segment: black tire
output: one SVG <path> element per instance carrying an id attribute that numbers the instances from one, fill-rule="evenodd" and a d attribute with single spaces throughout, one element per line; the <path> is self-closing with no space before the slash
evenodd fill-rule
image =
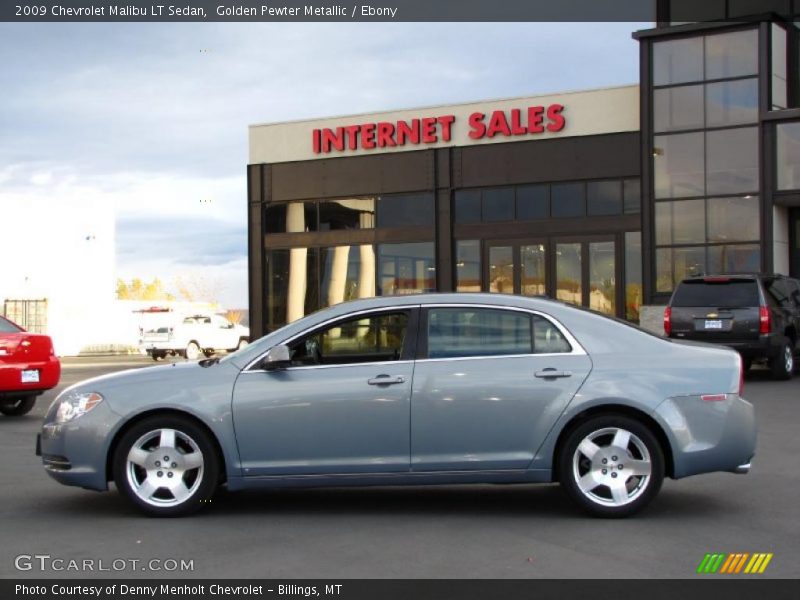
<path id="1" fill-rule="evenodd" d="M 559 455 L 557 468 L 560 482 L 567 495 L 578 505 L 593 516 L 608 518 L 622 518 L 635 514 L 649 504 L 657 494 L 663 482 L 664 474 L 664 457 L 660 444 L 651 430 L 640 422 L 628 416 L 609 414 L 590 418 L 577 426 L 568 433 Z M 627 456 L 621 456 L 610 442 L 615 439 L 614 434 L 619 430 L 632 434 L 626 447 Z M 647 455 L 649 455 L 649 475 L 642 477 L 631 474 L 631 463 L 625 466 L 626 460 L 635 460 L 638 469 L 647 464 Z M 591 461 L 578 448 L 586 440 L 596 444 L 598 450 Z M 597 476 L 597 482 L 588 491 L 583 491 L 577 481 L 588 475 L 590 471 Z M 621 490 L 619 503 L 612 493 L 611 488 L 613 484 Z"/>
<path id="2" fill-rule="evenodd" d="M 157 362 L 163 360 L 166 356 L 166 352 L 164 351 L 154 351 L 153 350 L 152 355 L 153 360 Z"/>
<path id="3" fill-rule="evenodd" d="M 134 505 L 148 515 L 156 517 L 174 517 L 187 515 L 209 505 L 219 484 L 220 464 L 215 444 L 209 433 L 192 419 L 173 415 L 154 415 L 134 425 L 124 433 L 116 446 L 112 459 L 113 476 L 118 490 Z M 145 451 L 148 467 L 129 465 L 128 456 L 134 446 L 142 449 L 141 442 L 151 437 L 154 445 L 152 451 Z M 179 466 L 174 472 L 178 478 L 170 479 L 171 468 L 188 455 L 194 456 L 194 452 L 201 452 L 202 466 L 182 471 Z M 163 451 L 166 457 L 171 451 L 169 447 L 160 447 L 160 430 L 171 430 L 175 432 L 173 449 L 178 457 L 170 457 L 170 463 L 161 463 Z M 166 486 L 176 484 L 179 480 L 188 491 L 187 497 L 181 500 Z M 150 487 L 155 490 L 151 495 L 142 491 L 148 479 L 155 482 Z M 156 487 L 162 480 L 164 486 Z M 195 444 L 193 448 L 187 439 Z"/>
<path id="4" fill-rule="evenodd" d="M 774 357 L 769 360 L 769 366 L 771 373 L 773 379 L 780 380 L 787 380 L 791 378 L 794 370 L 794 350 L 790 338 L 784 338 L 779 353 Z"/>
<path id="5" fill-rule="evenodd" d="M 194 341 L 190 341 L 187 345 L 182 355 L 189 360 L 196 360 L 200 358 L 202 351 L 199 345 Z"/>
<path id="6" fill-rule="evenodd" d="M 36 397 L 34 396 L 24 396 L 26 397 L 14 398 L 0 401 L 0 413 L 6 416 L 22 416 L 30 412 L 34 408 Z"/>

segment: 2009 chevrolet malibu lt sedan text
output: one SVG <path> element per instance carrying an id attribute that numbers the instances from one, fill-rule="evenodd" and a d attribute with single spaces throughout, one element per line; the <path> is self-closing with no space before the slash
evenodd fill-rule
<path id="1" fill-rule="evenodd" d="M 559 482 L 574 501 L 595 516 L 626 517 L 647 505 L 658 492 L 664 479 L 717 471 L 747 473 L 755 450 L 756 432 L 753 406 L 741 397 L 742 367 L 739 355 L 730 349 L 661 339 L 634 327 L 588 311 L 547 300 L 488 294 L 436 294 L 356 300 L 319 311 L 287 326 L 226 357 L 136 370 L 84 381 L 62 392 L 48 410 L 38 444 L 47 473 L 62 483 L 105 491 L 109 481 L 145 513 L 161 516 L 185 514 L 206 504 L 220 484 L 232 490 L 257 487 Z"/>

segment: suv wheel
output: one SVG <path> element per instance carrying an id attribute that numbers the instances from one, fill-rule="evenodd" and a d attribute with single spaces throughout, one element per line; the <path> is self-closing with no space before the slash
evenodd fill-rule
<path id="1" fill-rule="evenodd" d="M 639 421 L 620 415 L 606 415 L 593 418 L 578 426 L 568 435 L 559 459 L 559 481 L 569 496 L 586 511 L 595 516 L 604 517 L 626 517 L 640 511 L 657 495 L 664 478 L 664 460 L 661 448 L 653 433 Z"/>
<path id="2" fill-rule="evenodd" d="M 791 378 L 794 368 L 794 350 L 791 341 L 785 337 L 779 354 L 770 360 L 769 365 L 773 378 L 780 380 L 786 380 Z"/>
<path id="3" fill-rule="evenodd" d="M 156 415 L 135 425 L 123 435 L 113 455 L 113 470 L 114 480 L 119 491 L 141 510 L 152 516 L 178 516 L 187 514 L 207 505 L 216 490 L 220 467 L 213 443 L 208 433 L 193 421 L 179 416 L 160 416 Z"/>

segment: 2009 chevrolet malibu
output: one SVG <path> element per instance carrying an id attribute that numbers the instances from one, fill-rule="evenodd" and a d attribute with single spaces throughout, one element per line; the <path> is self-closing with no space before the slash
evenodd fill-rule
<path id="1" fill-rule="evenodd" d="M 576 503 L 596 516 L 623 517 L 640 510 L 656 496 L 665 477 L 676 478 L 717 471 L 747 473 L 755 450 L 756 430 L 753 406 L 742 398 L 742 364 L 736 351 L 667 340 L 607 317 L 548 300 L 484 294 L 437 294 L 357 300 L 322 310 L 293 323 L 224 358 L 146 368 L 87 380 L 66 390 L 55 399 L 46 416 L 38 445 L 48 475 L 65 484 L 106 491 L 109 481 L 145 513 L 161 516 L 185 514 L 206 504 L 221 484 L 232 490 L 257 487 L 559 482 Z"/>

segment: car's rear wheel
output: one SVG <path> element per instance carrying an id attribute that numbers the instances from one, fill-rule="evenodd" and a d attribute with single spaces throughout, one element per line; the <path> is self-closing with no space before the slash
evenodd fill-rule
<path id="1" fill-rule="evenodd" d="M 154 416 L 134 425 L 122 437 L 117 445 L 113 458 L 113 470 L 114 480 L 120 492 L 142 511 L 153 516 L 179 516 L 191 513 L 209 503 L 217 487 L 220 467 L 213 441 L 205 430 L 190 419 L 178 416 Z"/>
<path id="2" fill-rule="evenodd" d="M 193 341 L 187 344 L 184 354 L 188 360 L 195 360 L 199 359 L 201 352 L 199 345 Z"/>
<path id="3" fill-rule="evenodd" d="M 158 362 L 159 361 L 163 360 L 166 356 L 166 352 L 164 351 L 154 351 L 153 350 L 152 355 L 153 360 Z"/>
<path id="4" fill-rule="evenodd" d="M 794 370 L 794 352 L 791 340 L 785 338 L 781 347 L 780 353 L 769 361 L 769 366 L 773 379 L 784 380 L 790 379 Z"/>
<path id="5" fill-rule="evenodd" d="M 622 415 L 605 415 L 592 418 L 576 427 L 568 435 L 559 458 L 559 480 L 568 495 L 585 510 L 597 517 L 626 517 L 640 511 L 657 495 L 664 478 L 664 456 L 658 441 L 650 430 L 640 422 Z"/>
<path id="6" fill-rule="evenodd" d="M 30 412 L 33 408 L 35 404 L 35 397 L 29 396 L 24 396 L 26 397 L 13 398 L 0 401 L 0 413 L 7 416 L 22 416 Z"/>

